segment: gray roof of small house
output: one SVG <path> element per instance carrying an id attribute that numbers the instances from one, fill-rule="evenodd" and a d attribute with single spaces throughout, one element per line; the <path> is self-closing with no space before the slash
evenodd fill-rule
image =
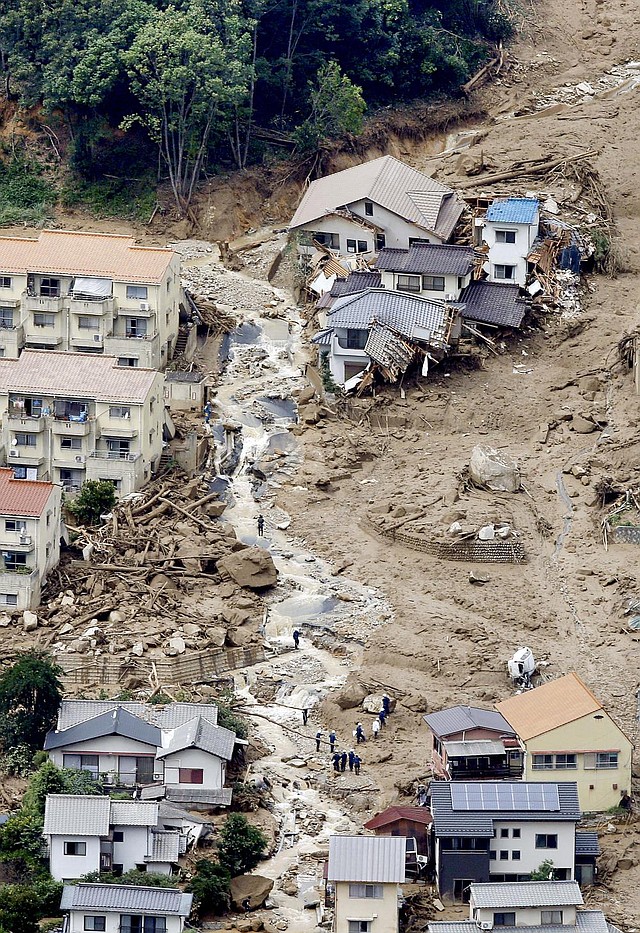
<path id="1" fill-rule="evenodd" d="M 362 291 L 370 287 L 381 287 L 381 276 L 379 272 L 373 271 L 356 271 L 351 273 L 345 278 L 337 278 L 332 287 L 329 294 L 334 298 L 357 293 Z"/>
<path id="2" fill-rule="evenodd" d="M 404 837 L 333 835 L 329 839 L 329 853 L 327 877 L 329 881 L 338 882 L 342 881 L 358 883 L 402 883 L 405 879 L 406 841 Z"/>
<path id="3" fill-rule="evenodd" d="M 43 831 L 44 835 L 93 836 L 101 837 L 108 835 L 110 824 L 110 810 L 111 802 L 109 796 L 99 796 L 60 794 L 46 796 L 44 826 Z"/>
<path id="4" fill-rule="evenodd" d="M 462 317 L 467 320 L 507 327 L 520 328 L 528 307 L 527 303 L 519 297 L 519 287 L 514 285 L 482 281 L 474 281 L 463 291 L 460 297 L 460 302 L 463 306 Z"/>
<path id="5" fill-rule="evenodd" d="M 158 805 L 155 803 L 136 800 L 112 800 L 110 821 L 112 826 L 156 826 L 158 822 Z"/>
<path id="6" fill-rule="evenodd" d="M 584 901 L 577 881 L 531 881 L 529 882 L 499 883 L 471 883 L 471 907 L 504 909 L 511 908 L 581 906 Z"/>
<path id="7" fill-rule="evenodd" d="M 61 910 L 94 910 L 119 912 L 123 911 L 171 915 L 187 917 L 191 911 L 193 894 L 184 894 L 178 889 L 124 885 L 79 883 L 75 885 L 64 885 L 61 901 Z"/>
<path id="8" fill-rule="evenodd" d="M 581 816 L 576 782 L 462 782 L 441 782 L 431 783 L 431 808 L 434 820 L 434 830 L 437 837 L 475 836 L 481 838 L 491 838 L 494 834 L 494 821 L 522 822 L 531 821 L 577 822 Z"/>
<path id="9" fill-rule="evenodd" d="M 501 735 L 515 736 L 515 732 L 503 716 L 495 711 L 479 708 L 459 705 L 424 715 L 423 719 L 434 734 L 440 738 L 474 729 L 481 729 L 493 731 Z"/>
<path id="10" fill-rule="evenodd" d="M 127 737 L 155 748 L 161 744 L 161 734 L 160 729 L 123 708 L 115 707 L 92 718 L 78 723 L 62 731 L 50 731 L 45 738 L 44 749 L 46 750 L 83 742 L 103 736 L 115 734 Z"/>
<path id="11" fill-rule="evenodd" d="M 180 819 L 185 821 L 203 825 L 210 824 L 210 820 L 188 811 L 184 808 L 178 805 L 173 805 L 164 801 L 159 801 L 159 823 L 164 819 L 171 820 L 176 820 Z"/>
<path id="12" fill-rule="evenodd" d="M 575 854 L 579 855 L 600 856 L 601 850 L 597 832 L 583 831 L 577 831 L 575 838 Z"/>
<path id="13" fill-rule="evenodd" d="M 389 155 L 387 155 L 321 178 L 312 182 L 306 190 L 290 223 L 290 228 L 304 226 L 340 208 L 361 200 L 370 200 L 415 225 L 432 232 L 444 239 L 448 239 L 464 209 L 464 204 L 451 189 Z"/>
<path id="14" fill-rule="evenodd" d="M 157 758 L 161 759 L 188 748 L 196 748 L 227 760 L 231 760 L 236 739 L 235 732 L 213 724 L 199 716 L 175 728 L 167 746 L 158 751 Z"/>
<path id="15" fill-rule="evenodd" d="M 528 933 L 567 933 L 571 931 L 575 933 L 621 933 L 608 924 L 602 911 L 596 910 L 577 910 L 576 915 L 576 927 L 570 927 L 563 925 L 525 926 L 500 926 L 501 933 L 523 933 L 523 929 Z M 435 921 L 428 924 L 428 933 L 477 933 L 478 925 L 472 920 L 464 921 Z"/>
<path id="16" fill-rule="evenodd" d="M 57 731 L 63 731 L 74 725 L 93 719 L 104 713 L 117 709 L 122 709 L 162 729 L 172 729 L 197 716 L 201 716 L 216 725 L 218 708 L 216 704 L 203 704 L 183 702 L 176 702 L 165 705 L 148 704 L 132 701 L 102 700 L 85 700 L 63 699 L 58 714 Z"/>
<path id="17" fill-rule="evenodd" d="M 181 851 L 181 836 L 179 832 L 175 830 L 159 830 L 150 833 L 150 852 L 145 858 L 145 862 L 164 863 L 172 863 L 177 861 Z"/>
<path id="18" fill-rule="evenodd" d="M 414 244 L 407 249 L 384 248 L 379 252 L 376 262 L 377 269 L 404 274 L 444 275 L 465 276 L 471 272 L 474 266 L 474 250 L 470 247 L 450 245 L 426 244 Z"/>
<path id="19" fill-rule="evenodd" d="M 445 343 L 447 338 L 447 324 L 449 320 L 450 312 L 443 302 L 423 298 L 385 289 L 368 289 L 355 295 L 338 298 L 327 315 L 327 326 L 332 329 L 339 328 L 369 329 L 373 321 L 388 325 L 407 337 L 413 337 L 417 329 L 423 329 L 431 332 L 431 341 Z"/>
<path id="20" fill-rule="evenodd" d="M 443 744 L 449 758 L 455 757 L 478 756 L 490 756 L 505 755 L 505 747 L 503 743 L 498 741 L 486 740 L 450 741 L 443 740 Z"/>

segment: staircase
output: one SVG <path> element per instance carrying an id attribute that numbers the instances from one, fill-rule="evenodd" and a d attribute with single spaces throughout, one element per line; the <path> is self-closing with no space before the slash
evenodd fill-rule
<path id="1" fill-rule="evenodd" d="M 174 358 L 184 353 L 188 340 L 189 333 L 188 329 L 181 327 L 179 331 L 178 335 L 174 349 Z"/>

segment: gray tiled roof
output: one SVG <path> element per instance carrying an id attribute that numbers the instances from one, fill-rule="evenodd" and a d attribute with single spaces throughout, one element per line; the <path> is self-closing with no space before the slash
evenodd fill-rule
<path id="1" fill-rule="evenodd" d="M 435 735 L 441 738 L 478 728 L 493 731 L 501 735 L 515 736 L 515 732 L 502 715 L 492 710 L 466 706 L 455 706 L 422 716 L 424 720 Z"/>
<path id="2" fill-rule="evenodd" d="M 90 719 L 80 722 L 61 732 L 52 731 L 47 734 L 44 745 L 45 750 L 66 746 L 113 734 L 124 736 L 155 748 L 161 744 L 161 734 L 159 729 L 123 708 L 116 707 Z"/>
<path id="3" fill-rule="evenodd" d="M 63 699 L 58 715 L 57 731 L 61 731 L 79 723 L 92 719 L 103 713 L 120 708 L 153 724 L 162 729 L 171 729 L 199 715 L 213 723 L 217 724 L 217 706 L 213 704 L 202 704 L 177 702 L 166 705 L 158 705 L 129 701 L 105 700 L 83 700 Z"/>
<path id="4" fill-rule="evenodd" d="M 145 704 L 131 701 L 123 702 L 112 700 L 103 701 L 93 700 L 87 701 L 83 700 L 63 699 L 58 714 L 57 731 L 62 731 L 87 720 L 92 719 L 101 714 L 119 707 L 127 710 L 133 714 L 144 718 Z"/>
<path id="5" fill-rule="evenodd" d="M 312 338 L 312 342 L 319 346 L 329 346 L 331 342 L 332 329 L 326 329 L 321 331 Z"/>
<path id="6" fill-rule="evenodd" d="M 577 831 L 575 839 L 575 851 L 576 855 L 592 855 L 599 856 L 601 851 L 597 832 L 583 831 Z"/>
<path id="7" fill-rule="evenodd" d="M 414 244 L 408 249 L 384 248 L 380 252 L 376 261 L 377 269 L 407 274 L 444 275 L 467 276 L 474 267 L 474 250 L 470 247 L 449 245 L 427 244 Z"/>
<path id="8" fill-rule="evenodd" d="M 365 347 L 365 352 L 373 362 L 377 363 L 389 369 L 394 380 L 400 372 L 405 372 L 415 356 L 415 347 L 407 342 L 392 329 L 384 325 L 374 322 L 371 328 Z"/>
<path id="9" fill-rule="evenodd" d="M 577 911 L 575 927 L 564 925 L 524 926 L 499 926 L 500 933 L 553 933 L 611 933 L 610 926 L 601 910 L 589 910 L 587 911 Z M 477 933 L 478 925 L 472 920 L 464 921 L 439 921 L 430 922 L 427 927 L 428 933 Z"/>
<path id="10" fill-rule="evenodd" d="M 461 315 L 467 320 L 502 326 L 519 328 L 527 310 L 527 304 L 518 297 L 519 289 L 518 285 L 513 285 L 483 281 L 476 281 L 471 283 L 460 296 L 460 302 L 465 305 Z"/>
<path id="11" fill-rule="evenodd" d="M 116 826 L 156 826 L 158 822 L 158 805 L 151 802 L 145 802 L 137 800 L 111 800 L 111 825 Z"/>
<path id="12" fill-rule="evenodd" d="M 340 297 L 357 293 L 371 287 L 381 287 L 381 276 L 379 272 L 360 272 L 356 271 L 351 273 L 344 279 L 337 278 L 330 291 L 331 297 Z"/>
<path id="13" fill-rule="evenodd" d="M 181 839 L 180 832 L 173 830 L 151 832 L 150 836 L 150 852 L 145 858 L 146 862 L 169 863 L 177 862 L 180 853 L 181 847 L 180 843 Z"/>
<path id="14" fill-rule="evenodd" d="M 529 882 L 497 883 L 471 883 L 471 906 L 481 908 L 515 908 L 577 906 L 582 905 L 584 901 L 577 881 L 533 881 Z"/>
<path id="15" fill-rule="evenodd" d="M 406 841 L 404 837 L 332 835 L 329 839 L 328 880 L 337 882 L 344 881 L 359 883 L 402 883 L 405 879 Z"/>
<path id="16" fill-rule="evenodd" d="M 215 806 L 229 806 L 232 798 L 232 788 L 205 789 L 200 789 L 196 787 L 174 786 L 168 786 L 166 793 L 169 801 Z"/>
<path id="17" fill-rule="evenodd" d="M 443 303 L 385 289 L 367 289 L 366 291 L 353 296 L 338 298 L 327 315 L 327 326 L 333 328 L 368 329 L 374 320 L 391 326 L 405 336 L 423 340 L 428 340 L 433 344 L 444 345 L 448 336 L 447 327 L 450 313 Z"/>
<path id="18" fill-rule="evenodd" d="M 464 204 L 453 191 L 426 175 L 388 155 L 313 181 L 307 189 L 290 223 L 291 228 L 307 225 L 338 208 L 366 199 L 385 208 L 424 229 L 435 233 L 443 239 L 449 238 L 464 208 Z"/>
<path id="19" fill-rule="evenodd" d="M 207 825 L 210 821 L 206 818 L 202 817 L 190 812 L 178 805 L 174 805 L 161 801 L 159 804 L 159 823 L 164 819 L 171 820 L 182 820 L 196 824 Z"/>
<path id="20" fill-rule="evenodd" d="M 159 759 L 191 747 L 200 749 L 227 760 L 231 759 L 236 739 L 235 733 L 230 730 L 217 726 L 198 716 L 174 729 L 167 745 L 158 752 L 157 757 Z"/>
<path id="21" fill-rule="evenodd" d="M 190 912 L 193 898 L 193 894 L 184 894 L 177 889 L 111 884 L 95 884 L 81 883 L 76 885 L 64 885 L 61 903 L 61 910 L 92 910 L 139 913 L 149 912 L 158 915 L 172 915 L 187 917 Z"/>
<path id="22" fill-rule="evenodd" d="M 106 796 L 89 796 L 81 795 L 47 795 L 45 806 L 45 816 L 43 834 L 48 835 L 93 836 L 108 836 L 110 823 L 110 798 Z"/>
<path id="23" fill-rule="evenodd" d="M 578 799 L 577 784 L 573 782 L 466 782 L 435 781 L 430 784 L 431 808 L 434 819 L 434 829 L 436 837 L 473 836 L 487 838 L 493 836 L 493 821 L 540 821 L 577 822 L 581 815 Z M 539 788 L 548 797 L 554 788 L 557 792 L 558 809 L 530 808 L 522 805 L 520 809 L 510 808 L 501 811 L 493 808 L 471 810 L 464 806 L 453 807 L 452 796 L 454 792 L 459 800 L 468 788 L 472 797 L 479 793 L 490 794 L 493 787 L 497 787 L 502 795 L 507 794 L 510 787 L 517 789 L 519 805 L 528 788 Z"/>

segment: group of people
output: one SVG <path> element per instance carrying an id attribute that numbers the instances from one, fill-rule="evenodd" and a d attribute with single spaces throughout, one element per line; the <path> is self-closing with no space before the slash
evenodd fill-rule
<path id="1" fill-rule="evenodd" d="M 355 752 L 354 749 L 350 749 L 348 753 L 344 751 L 341 752 L 337 751 L 332 755 L 333 768 L 336 773 L 345 772 L 347 763 L 349 764 L 349 770 L 357 775 L 360 775 L 361 759 Z"/>
<path id="2" fill-rule="evenodd" d="M 348 762 L 350 771 L 359 776 L 362 762 L 360 757 L 353 748 L 349 750 L 336 750 L 337 738 L 335 730 L 331 729 L 328 734 L 328 738 L 334 773 L 344 773 Z M 382 698 L 382 705 L 378 714 L 372 722 L 371 731 L 373 738 L 377 739 L 378 734 L 391 712 L 391 701 L 388 695 L 384 694 Z M 353 735 L 358 746 L 368 740 L 362 722 L 357 722 Z M 320 752 L 324 734 L 324 730 L 320 729 L 315 734 L 316 752 Z M 303 720 L 306 725 L 306 719 L 303 712 Z"/>

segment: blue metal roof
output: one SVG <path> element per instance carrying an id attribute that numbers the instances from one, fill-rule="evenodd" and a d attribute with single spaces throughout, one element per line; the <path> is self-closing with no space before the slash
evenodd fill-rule
<path id="1" fill-rule="evenodd" d="M 537 213 L 539 209 L 539 203 L 537 199 L 519 198 L 506 198 L 508 199 L 495 200 L 490 206 L 486 215 L 486 220 L 506 223 L 527 224 L 531 224 L 535 221 Z"/>

